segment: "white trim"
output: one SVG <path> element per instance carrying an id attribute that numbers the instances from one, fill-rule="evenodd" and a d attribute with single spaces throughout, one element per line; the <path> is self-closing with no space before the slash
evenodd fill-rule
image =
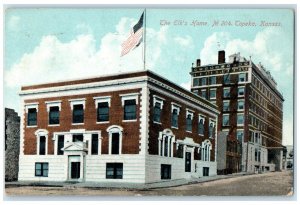
<path id="1" fill-rule="evenodd" d="M 39 103 L 26 103 L 25 105 L 26 113 L 28 113 L 28 109 L 30 109 L 35 108 L 37 113 L 38 113 L 38 107 Z"/>
<path id="2" fill-rule="evenodd" d="M 156 102 L 160 104 L 160 109 L 162 110 L 163 109 L 164 99 L 155 95 L 153 95 L 153 107 L 155 107 Z"/>
<path id="3" fill-rule="evenodd" d="M 186 110 L 186 120 L 189 114 L 190 116 L 191 114 L 191 120 L 193 120 L 194 116 L 194 111 L 187 109 Z"/>
<path id="4" fill-rule="evenodd" d="M 172 131 L 173 130 L 167 129 L 162 130 L 164 131 L 159 132 L 158 141 L 158 155 L 164 157 L 173 157 L 173 145 L 175 141 L 175 136 Z M 167 151 L 167 156 L 165 156 L 165 142 L 166 138 L 168 140 L 167 143 L 168 148 Z M 161 146 L 162 144 L 162 148 Z"/>
<path id="5" fill-rule="evenodd" d="M 136 106 L 138 103 L 138 97 L 139 93 L 128 93 L 130 94 L 125 94 L 119 95 L 121 98 L 122 102 L 122 106 L 126 105 L 125 104 L 125 101 L 128 100 L 135 100 Z"/>
<path id="6" fill-rule="evenodd" d="M 45 155 L 48 155 L 48 131 L 44 129 L 39 129 L 37 130 L 36 130 L 34 134 L 36 135 L 37 144 L 36 149 L 36 155 L 41 155 L 39 154 L 40 142 L 40 138 L 41 136 L 45 136 Z"/>
<path id="7" fill-rule="evenodd" d="M 130 120 L 122 120 L 122 122 L 136 122 L 137 120 L 138 119 L 134 119 Z"/>
<path id="8" fill-rule="evenodd" d="M 103 121 L 99 122 L 96 122 L 96 124 L 107 124 L 111 122 L 109 121 Z"/>
<path id="9" fill-rule="evenodd" d="M 70 125 L 84 125 L 84 123 L 73 123 Z"/>
<path id="10" fill-rule="evenodd" d="M 178 116 L 180 112 L 180 108 L 181 106 L 173 102 L 171 102 L 171 113 L 173 113 L 173 110 L 177 110 L 177 114 Z"/>
<path id="11" fill-rule="evenodd" d="M 198 115 L 198 119 L 199 117 L 198 121 L 199 123 L 202 118 L 203 120 L 203 125 L 205 122 L 205 118 L 206 116 L 199 114 Z"/>
<path id="12" fill-rule="evenodd" d="M 162 101 L 165 101 L 165 99 L 157 95 L 153 95 L 153 98 L 157 98 Z"/>
<path id="13" fill-rule="evenodd" d="M 95 106 L 96 110 L 98 107 L 98 103 L 105 102 L 107 102 L 109 107 L 111 107 L 111 96 L 100 96 L 98 97 L 93 97 L 93 98 L 95 101 Z"/>
<path id="14" fill-rule="evenodd" d="M 197 101 L 196 104 L 197 105 L 188 102 L 181 98 L 174 96 L 174 94 L 170 94 L 169 92 L 164 91 L 161 89 L 151 85 L 148 85 L 148 87 L 152 90 L 162 93 L 164 95 L 165 95 L 190 107 L 192 107 L 201 112 L 206 113 L 213 116 L 217 117 L 217 114 L 214 113 L 218 113 L 219 114 L 220 112 L 216 110 L 214 111 L 213 111 L 210 109 L 204 109 L 209 106 L 207 105 L 203 107 L 200 107 L 199 104 L 201 105 L 204 104 L 199 102 L 201 101 Z"/>
<path id="15" fill-rule="evenodd" d="M 106 131 L 108 132 L 109 136 L 109 149 L 108 151 L 109 155 L 112 155 L 111 151 L 112 147 L 112 134 L 115 133 L 119 133 L 119 154 L 117 155 L 121 155 L 122 153 L 122 144 L 123 132 L 123 128 L 120 126 L 116 125 L 112 125 L 108 127 Z"/>
<path id="16" fill-rule="evenodd" d="M 86 99 L 85 98 L 81 98 L 79 99 L 70 99 L 69 101 L 71 106 L 71 110 L 73 110 L 74 105 L 83 105 L 83 109 L 85 110 L 85 103 Z"/>
<path id="17" fill-rule="evenodd" d="M 61 111 L 61 102 L 63 101 L 60 100 L 58 101 L 46 101 L 45 103 L 47 107 L 47 112 L 51 111 L 50 110 L 50 107 L 57 107 L 55 106 L 59 107 L 59 111 Z"/>

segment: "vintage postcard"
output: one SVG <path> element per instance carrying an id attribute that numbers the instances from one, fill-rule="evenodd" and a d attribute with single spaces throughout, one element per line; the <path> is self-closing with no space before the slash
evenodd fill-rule
<path id="1" fill-rule="evenodd" d="M 295 9 L 291 8 L 207 8 L 96 8 L 65 7 L 17 8 L 10 7 L 5 10 L 4 33 L 4 46 L 5 55 L 4 68 L 5 144 L 5 195 L 12 200 L 16 197 L 25 196 L 80 196 L 212 196 L 281 196 L 284 200 L 293 195 L 294 178 L 293 145 L 293 112 L 295 21 Z"/>

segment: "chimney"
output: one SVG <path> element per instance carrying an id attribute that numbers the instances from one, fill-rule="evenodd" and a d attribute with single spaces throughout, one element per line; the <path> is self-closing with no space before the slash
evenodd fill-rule
<path id="1" fill-rule="evenodd" d="M 197 59 L 196 62 L 196 67 L 200 67 L 201 65 L 201 59 Z"/>
<path id="2" fill-rule="evenodd" d="M 218 64 L 222 64 L 225 63 L 225 52 L 226 51 L 222 50 L 218 52 Z"/>

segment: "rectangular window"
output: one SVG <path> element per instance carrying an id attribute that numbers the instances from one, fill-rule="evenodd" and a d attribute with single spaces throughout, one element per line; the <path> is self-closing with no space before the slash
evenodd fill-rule
<path id="1" fill-rule="evenodd" d="M 52 106 L 54 107 L 50 107 L 49 114 L 49 124 L 52 125 L 61 123 L 59 121 L 60 114 L 59 109 L 59 107 L 57 106 Z"/>
<path id="2" fill-rule="evenodd" d="M 122 179 L 123 177 L 123 163 L 106 163 L 106 178 L 109 179 Z"/>
<path id="3" fill-rule="evenodd" d="M 238 114 L 237 117 L 237 125 L 243 125 L 244 123 L 244 115 L 242 114 Z"/>
<path id="4" fill-rule="evenodd" d="M 215 136 L 215 122 L 210 122 L 209 125 L 209 136 L 210 138 L 214 138 Z"/>
<path id="5" fill-rule="evenodd" d="M 200 118 L 199 120 L 198 127 L 198 134 L 203 135 L 204 135 L 204 118 Z"/>
<path id="6" fill-rule="evenodd" d="M 39 155 L 45 155 L 46 153 L 46 137 L 44 136 L 40 136 L 39 139 L 40 139 L 39 146 Z"/>
<path id="7" fill-rule="evenodd" d="M 190 152 L 186 152 L 185 155 L 185 172 L 191 172 L 191 153 Z"/>
<path id="8" fill-rule="evenodd" d="M 73 137 L 72 141 L 75 142 L 83 142 L 83 135 L 81 134 L 74 134 Z"/>
<path id="9" fill-rule="evenodd" d="M 230 111 L 230 102 L 228 101 L 223 101 L 223 111 Z"/>
<path id="10" fill-rule="evenodd" d="M 193 81 L 193 86 L 199 86 L 199 78 L 194 78 Z"/>
<path id="11" fill-rule="evenodd" d="M 255 161 L 258 161 L 258 150 L 259 149 L 255 148 Z"/>
<path id="12" fill-rule="evenodd" d="M 244 96 L 245 88 L 246 87 L 238 87 L 238 96 Z"/>
<path id="13" fill-rule="evenodd" d="M 223 121 L 222 125 L 225 126 L 229 126 L 229 115 L 223 115 Z"/>
<path id="14" fill-rule="evenodd" d="M 244 135 L 244 131 L 242 130 L 238 130 L 236 134 L 236 137 L 239 142 L 243 142 Z"/>
<path id="15" fill-rule="evenodd" d="M 83 123 L 84 121 L 84 112 L 83 105 L 81 104 L 76 104 L 78 105 L 73 105 L 73 121 L 71 122 L 76 123 Z"/>
<path id="16" fill-rule="evenodd" d="M 203 167 L 203 176 L 209 176 L 209 167 Z"/>
<path id="17" fill-rule="evenodd" d="M 224 88 L 223 91 L 223 97 L 225 98 L 229 98 L 230 96 L 230 88 Z"/>
<path id="18" fill-rule="evenodd" d="M 244 100 L 240 100 L 239 102 L 238 100 L 238 110 L 244 110 Z"/>
<path id="19" fill-rule="evenodd" d="M 58 135 L 58 140 L 57 149 L 57 153 L 58 155 L 62 155 L 65 153 L 63 152 L 65 151 L 61 150 L 64 146 L 64 135 Z"/>
<path id="20" fill-rule="evenodd" d="M 134 99 L 130 100 L 125 100 L 124 105 L 124 120 L 135 120 L 136 118 L 136 100 Z"/>
<path id="21" fill-rule="evenodd" d="M 178 128 L 178 110 L 177 109 L 173 109 L 172 114 L 172 119 L 171 126 L 177 128 Z"/>
<path id="22" fill-rule="evenodd" d="M 224 74 L 223 79 L 224 84 L 230 84 L 230 74 Z"/>
<path id="23" fill-rule="evenodd" d="M 92 134 L 92 143 L 91 147 L 92 145 L 91 150 L 92 148 L 91 153 L 93 155 L 98 155 L 98 145 L 99 147 L 98 142 L 99 144 L 98 139 L 98 134 Z"/>
<path id="24" fill-rule="evenodd" d="M 48 177 L 48 163 L 35 163 L 35 176 L 44 177 Z"/>
<path id="25" fill-rule="evenodd" d="M 179 158 L 183 158 L 183 145 L 181 144 L 179 144 L 176 152 L 176 156 Z"/>
<path id="26" fill-rule="evenodd" d="M 200 86 L 206 85 L 207 84 L 206 77 L 201 77 L 203 78 L 199 78 L 200 82 Z"/>
<path id="27" fill-rule="evenodd" d="M 97 122 L 105 122 L 109 121 L 109 106 L 108 102 L 100 102 L 99 104 L 98 102 L 97 117 Z"/>
<path id="28" fill-rule="evenodd" d="M 161 122 L 161 103 L 159 102 L 155 102 L 155 105 L 153 109 L 154 109 L 153 112 L 153 121 L 156 122 Z"/>
<path id="29" fill-rule="evenodd" d="M 30 108 L 28 109 L 27 118 L 27 125 L 29 126 L 33 126 L 37 125 L 37 112 L 36 108 Z"/>
<path id="30" fill-rule="evenodd" d="M 111 146 L 111 154 L 119 154 L 120 138 L 119 140 L 120 136 L 119 136 L 120 134 L 118 133 L 112 133 L 112 137 L 111 141 L 112 139 Z"/>
<path id="31" fill-rule="evenodd" d="M 239 77 L 239 81 L 237 82 L 245 82 L 246 80 L 246 73 L 240 73 L 238 77 Z"/>
<path id="32" fill-rule="evenodd" d="M 216 89 L 210 89 L 210 99 L 216 99 Z"/>
<path id="33" fill-rule="evenodd" d="M 191 133 L 192 129 L 192 115 L 191 114 L 187 114 L 186 123 L 186 131 L 190 131 Z"/>
<path id="34" fill-rule="evenodd" d="M 210 85 L 215 85 L 216 83 L 216 76 L 212 76 L 208 79 L 210 79 Z"/>
<path id="35" fill-rule="evenodd" d="M 161 179 L 171 179 L 171 165 L 163 164 L 161 164 Z"/>
<path id="36" fill-rule="evenodd" d="M 203 90 L 201 90 L 201 97 L 202 97 L 206 99 L 207 98 L 207 94 L 205 89 Z"/>

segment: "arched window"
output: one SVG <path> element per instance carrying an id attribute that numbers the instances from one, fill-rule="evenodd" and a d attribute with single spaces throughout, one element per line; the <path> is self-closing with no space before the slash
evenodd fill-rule
<path id="1" fill-rule="evenodd" d="M 37 155 L 46 155 L 48 152 L 48 131 L 44 129 L 38 129 L 35 133 L 35 134 L 37 138 L 37 146 L 36 151 L 37 149 Z"/>
<path id="2" fill-rule="evenodd" d="M 175 140 L 175 136 L 173 134 L 171 130 L 167 129 L 165 129 L 165 130 L 159 133 L 158 143 L 159 147 L 159 155 L 162 156 L 169 157 L 173 157 L 173 144 Z"/>
<path id="3" fill-rule="evenodd" d="M 211 142 L 208 140 L 204 140 L 206 141 L 202 142 L 201 155 L 201 160 L 206 161 L 210 161 L 210 152 L 212 148 Z"/>
<path id="4" fill-rule="evenodd" d="M 107 131 L 109 135 L 109 154 L 122 154 L 122 138 L 123 128 L 119 126 L 115 125 L 113 125 L 109 127 L 108 126 Z"/>

